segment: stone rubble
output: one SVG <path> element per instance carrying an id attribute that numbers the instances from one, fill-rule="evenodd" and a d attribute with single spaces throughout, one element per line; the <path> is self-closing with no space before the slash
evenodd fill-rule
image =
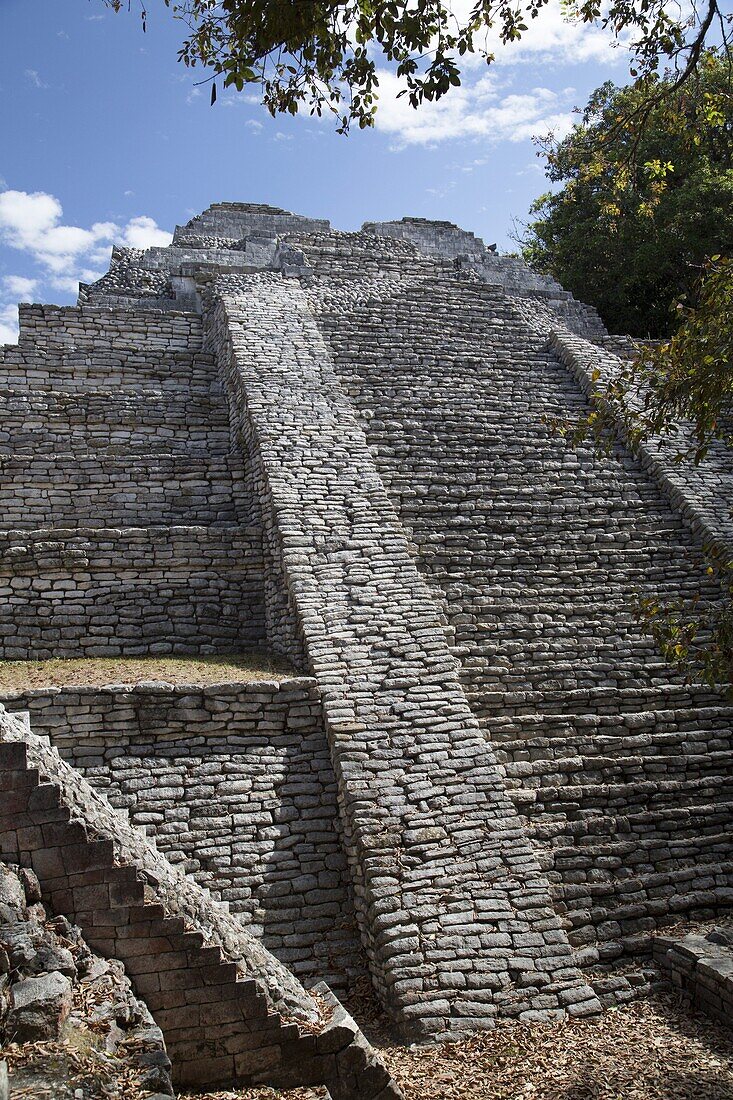
<path id="1" fill-rule="evenodd" d="M 57 1064 L 63 1064 L 64 1043 L 72 1050 L 90 1050 L 84 1085 L 85 1097 L 104 1096 L 110 1083 L 135 1090 L 138 1095 L 173 1094 L 163 1036 L 144 1005 L 134 994 L 123 968 L 116 960 L 104 960 L 90 950 L 80 930 L 62 917 L 50 917 L 42 903 L 40 885 L 32 870 L 2 863 L 0 870 L 0 1035 L 4 1053 L 10 1064 L 9 1084 L 11 1093 L 39 1085 L 38 1077 L 49 1073 L 48 1044 L 52 1042 Z M 74 1097 L 73 1069 L 68 1077 L 54 1073 L 53 1082 L 56 1097 Z"/>

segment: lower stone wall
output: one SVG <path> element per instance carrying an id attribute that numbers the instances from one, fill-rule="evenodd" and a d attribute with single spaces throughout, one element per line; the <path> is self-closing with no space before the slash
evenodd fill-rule
<path id="1" fill-rule="evenodd" d="M 45 689 L 0 697 L 10 711 L 29 711 L 35 732 L 49 736 L 55 748 L 118 808 L 127 810 L 132 823 L 144 827 L 161 851 L 228 902 L 232 912 L 246 915 L 248 926 L 271 952 L 308 984 L 321 979 L 342 990 L 363 970 L 338 820 L 335 780 L 323 727 L 320 698 L 312 679 L 290 679 L 282 681 L 223 684 L 205 687 L 152 684 L 130 687 Z"/>
<path id="2" fill-rule="evenodd" d="M 103 956 L 121 961 L 137 995 L 143 997 L 164 1035 L 176 1082 L 181 1085 L 268 1085 L 278 1088 L 326 1084 L 331 1100 L 402 1100 L 402 1095 L 360 1031 L 323 982 L 315 999 L 258 941 L 236 917 L 166 858 L 46 743 L 0 705 L 0 858 L 36 872 L 44 905 L 78 925 L 89 946 Z"/>
<path id="3" fill-rule="evenodd" d="M 77 350 L 109 352 L 111 341 L 118 353 L 135 355 L 143 344 L 147 350 L 163 352 L 168 356 L 183 351 L 187 356 L 200 349 L 202 334 L 200 317 L 187 313 L 173 313 L 141 312 L 130 309 L 123 309 L 112 311 L 89 306 L 73 307 L 21 304 L 19 311 L 20 330 L 19 345 L 21 349 L 31 348 L 35 357 L 49 351 L 55 358 L 59 350 Z"/>
<path id="4" fill-rule="evenodd" d="M 7 660 L 44 659 L 52 657 L 108 657 L 174 653 L 181 654 L 213 653 L 264 644 L 263 566 L 260 530 L 222 525 L 168 529 L 90 529 L 0 533 L 0 657 Z"/>

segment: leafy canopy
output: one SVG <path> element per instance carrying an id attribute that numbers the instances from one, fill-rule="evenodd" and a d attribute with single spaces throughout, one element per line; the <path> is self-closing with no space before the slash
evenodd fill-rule
<path id="1" fill-rule="evenodd" d="M 668 336 L 675 330 L 683 315 L 672 307 L 681 296 L 690 295 L 709 256 L 730 253 L 733 245 L 733 97 L 730 84 L 731 56 L 725 51 L 708 50 L 701 54 L 696 72 L 683 86 L 675 88 L 675 78 L 639 80 L 622 90 L 607 82 L 593 93 L 580 122 L 564 140 L 546 144 L 548 178 L 562 188 L 539 198 L 532 208 L 533 218 L 522 237 L 523 255 L 534 266 L 553 275 L 580 298 L 596 307 L 611 331 L 641 336 Z"/>
<path id="2" fill-rule="evenodd" d="M 339 131 L 345 132 L 353 121 L 363 128 L 373 125 L 378 93 L 378 62 L 386 63 L 403 81 L 403 92 L 415 108 L 425 100 L 436 100 L 461 83 L 461 59 L 471 52 L 492 63 L 491 41 L 509 44 L 517 41 L 550 0 L 474 0 L 454 6 L 440 0 L 162 0 L 189 29 L 178 56 L 188 67 L 200 64 L 212 71 L 212 103 L 216 96 L 216 78 L 222 77 L 224 87 L 260 86 L 264 103 L 273 115 L 282 112 L 296 114 L 302 107 L 320 116 L 325 108 L 337 114 Z M 561 0 L 567 18 L 604 25 L 619 41 L 632 40 L 633 74 L 644 78 L 670 62 L 684 81 L 695 68 L 704 42 L 710 33 L 729 34 L 732 17 L 723 13 L 723 0 L 709 0 L 690 17 L 666 0 Z M 133 0 L 102 0 L 117 11 Z M 138 0 L 144 23 L 147 17 L 144 0 Z"/>

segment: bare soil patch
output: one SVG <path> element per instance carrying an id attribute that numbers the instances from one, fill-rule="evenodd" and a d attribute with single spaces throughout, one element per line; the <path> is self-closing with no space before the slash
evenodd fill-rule
<path id="1" fill-rule="evenodd" d="M 0 661 L 0 692 L 24 691 L 52 686 L 103 686 L 113 684 L 137 684 L 143 682 L 158 681 L 176 685 L 204 685 L 226 682 L 247 682 L 261 680 L 278 680 L 297 675 L 288 663 L 263 651 L 256 651 L 248 653 L 195 657 L 89 658 L 83 659 L 56 659 L 40 661 Z"/>
<path id="2" fill-rule="evenodd" d="M 543 1025 L 504 1023 L 493 1030 L 459 1042 L 432 1047 L 411 1048 L 371 1035 L 408 1100 L 657 1100 L 733 1100 L 733 1032 L 691 1011 L 672 995 L 660 995 L 608 1011 L 596 1019 Z M 201 1094 L 197 1100 L 320 1100 L 324 1093 L 313 1088 L 283 1092 L 261 1089 Z"/>

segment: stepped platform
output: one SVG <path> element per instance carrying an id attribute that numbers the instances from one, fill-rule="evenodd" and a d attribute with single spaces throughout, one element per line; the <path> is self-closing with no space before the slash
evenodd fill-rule
<path id="1" fill-rule="evenodd" d="M 611 968 L 649 953 L 653 936 L 686 916 L 704 920 L 733 906 L 733 707 L 728 699 L 668 666 L 634 614 L 639 595 L 716 607 L 723 592 L 705 569 L 704 543 L 727 540 L 729 459 L 716 449 L 706 470 L 670 469 L 654 446 L 635 457 L 618 441 L 606 454 L 567 445 L 552 425 L 584 414 L 592 377 L 609 377 L 628 348 L 607 336 L 595 312 L 514 258 L 495 256 L 477 237 L 445 222 L 368 223 L 357 234 L 259 204 L 223 203 L 178 228 L 171 249 L 115 250 L 109 274 L 81 291 L 78 307 L 22 306 L 19 344 L 0 351 L 0 660 L 198 657 L 258 648 L 282 656 L 304 677 L 270 682 L 70 684 L 4 693 L 7 707 L 25 712 L 71 767 L 62 784 L 88 781 L 154 841 L 191 889 L 215 892 L 279 972 L 297 1004 L 322 977 L 342 991 L 369 978 L 402 1035 L 422 1040 L 491 1028 L 502 1015 L 541 1023 L 589 1015 L 633 995 L 631 982 L 608 977 Z M 239 1029 L 272 1037 L 269 1083 L 326 1081 L 318 1040 L 294 1030 L 260 986 L 245 990 L 235 1032 L 201 1037 L 200 963 L 187 942 L 180 980 L 191 1014 L 182 1022 L 159 985 L 147 990 L 185 1082 L 206 1069 L 212 1081 L 258 1081 Z M 331 1098 L 395 1096 L 359 1046 L 343 1084 L 330 1066 Z M 31 755 L 1 757 L 32 803 L 51 762 L 30 738 Z M 240 978 L 217 956 L 215 982 L 225 1003 Z M 51 882 L 49 899 L 88 917 L 79 900 Z M 34 860 L 15 838 L 7 854 Z M 116 869 L 101 893 L 111 901 Z"/>
<path id="2" fill-rule="evenodd" d="M 33 869 L 40 882 L 43 900 L 55 914 L 68 915 L 81 929 L 92 949 L 123 962 L 135 990 L 152 1011 L 164 1035 L 176 1083 L 182 1086 L 221 1084 L 267 1084 L 286 1088 L 295 1083 L 327 1084 L 332 1100 L 400 1100 L 401 1094 L 366 1041 L 324 983 L 319 989 L 320 1001 L 313 998 L 228 912 L 190 879 L 174 869 L 161 854 L 24 723 L 0 712 L 0 781 L 3 791 L 3 813 L 0 819 L 0 850 L 3 858 Z"/>
<path id="3" fill-rule="evenodd" d="M 227 411 L 215 383 L 201 387 L 179 385 L 176 392 L 166 391 L 159 386 L 138 384 L 124 387 L 99 387 L 89 392 L 60 388 L 3 388 L 0 392 L 0 455 L 58 455 L 66 458 L 70 455 L 134 456 L 134 461 L 147 455 L 169 454 L 200 457 L 228 455 L 231 448 Z"/>

